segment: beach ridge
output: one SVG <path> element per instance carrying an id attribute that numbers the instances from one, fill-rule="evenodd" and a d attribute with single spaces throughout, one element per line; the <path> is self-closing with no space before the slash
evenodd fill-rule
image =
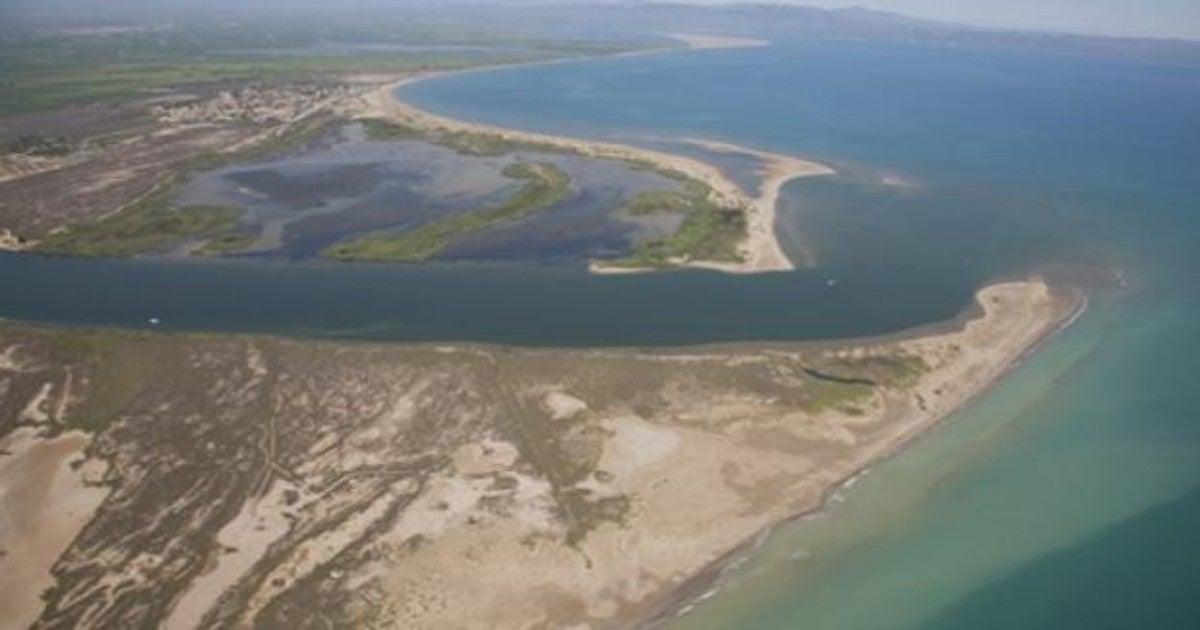
<path id="1" fill-rule="evenodd" d="M 834 168 L 795 156 L 782 155 L 722 142 L 692 139 L 686 141 L 708 151 L 747 154 L 760 160 L 763 179 L 756 194 L 749 194 L 715 165 L 692 157 L 612 142 L 583 139 L 515 129 L 443 116 L 420 108 L 402 98 L 404 88 L 431 78 L 512 67 L 512 65 L 447 72 L 433 72 L 414 75 L 387 84 L 372 93 L 360 115 L 382 119 L 405 125 L 423 132 L 488 134 L 509 142 L 544 146 L 593 158 L 652 164 L 656 168 L 680 173 L 709 186 L 711 200 L 722 207 L 743 212 L 746 220 L 746 235 L 739 247 L 740 262 L 672 259 L 676 266 L 702 268 L 737 274 L 761 273 L 794 270 L 795 266 L 781 246 L 775 227 L 778 199 L 782 186 L 793 179 L 834 174 Z M 671 34 L 694 50 L 756 46 L 766 45 L 760 40 L 690 36 Z M 588 268 L 594 273 L 638 273 L 653 270 L 649 268 L 626 267 L 595 261 Z M 657 54 L 671 51 L 655 49 L 631 54 Z M 563 63 L 563 59 L 544 63 Z"/>

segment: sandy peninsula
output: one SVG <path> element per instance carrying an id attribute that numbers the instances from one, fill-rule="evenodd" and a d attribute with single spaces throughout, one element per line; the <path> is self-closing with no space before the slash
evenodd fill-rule
<path id="1" fill-rule="evenodd" d="M 730 49 L 739 48 L 750 48 L 767 46 L 771 43 L 766 40 L 717 34 L 680 32 L 664 32 L 662 35 L 680 42 L 694 50 Z"/>
<path id="2" fill-rule="evenodd" d="M 548 147 L 594 158 L 653 164 L 658 169 L 679 172 L 710 187 L 712 200 L 720 206 L 744 212 L 746 219 L 746 235 L 739 247 L 740 262 L 726 263 L 698 260 L 673 260 L 677 265 L 712 269 L 729 273 L 757 273 L 793 270 L 795 266 L 782 249 L 775 228 L 775 221 L 779 192 L 784 184 L 796 178 L 834 174 L 834 170 L 826 165 L 796 157 L 776 154 L 725 143 L 691 140 L 695 144 L 709 150 L 739 153 L 755 156 L 762 162 L 763 179 L 758 191 L 752 194 L 744 190 L 716 166 L 695 158 L 628 145 L 544 134 L 449 118 L 423 110 L 403 100 L 402 94 L 405 87 L 420 81 L 453 73 L 429 73 L 409 77 L 387 84 L 369 96 L 358 115 L 390 121 L 423 131 L 437 133 L 460 132 L 492 135 L 508 141 Z M 761 46 L 768 42 L 739 38 L 674 33 L 670 36 L 696 49 L 710 49 Z M 610 265 L 597 261 L 589 266 L 594 273 L 638 273 L 650 270 Z M 485 69 L 469 69 L 462 72 L 477 72 Z"/>
<path id="3" fill-rule="evenodd" d="M 939 423 L 985 389 L 1081 308 L 1081 297 L 1034 278 L 983 287 L 972 310 L 954 322 L 907 336 L 841 342 L 652 350 L 551 350 L 462 345 L 346 344 L 207 335 L 151 335 L 0 326 L 0 471 L 3 483 L 0 575 L 23 576 L 2 594 L 0 609 L 50 626 L 99 627 L 290 626 L 317 613 L 331 626 L 430 628 L 621 628 L 676 614 L 698 590 L 706 590 L 731 555 L 783 522 L 819 508 L 832 490 Z M 93 470 L 103 462 L 104 489 L 83 485 L 71 470 Z M 17 492 L 23 480 L 42 480 L 39 493 Z"/>

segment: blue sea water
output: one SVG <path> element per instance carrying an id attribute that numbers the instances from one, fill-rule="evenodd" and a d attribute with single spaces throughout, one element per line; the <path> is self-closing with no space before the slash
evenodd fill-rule
<path id="1" fill-rule="evenodd" d="M 0 315 L 49 322 L 134 326 L 154 315 L 170 327 L 392 339 L 462 339 L 544 345 L 659 345 L 718 341 L 805 339 L 882 333 L 950 317 L 964 307 L 978 284 L 1056 263 L 1120 269 L 1129 286 L 1095 293 L 1089 313 L 978 402 L 849 489 L 823 516 L 786 527 L 728 577 L 721 592 L 678 621 L 684 628 L 1187 628 L 1200 626 L 1200 546 L 1195 535 L 1200 509 L 1200 327 L 1194 322 L 1200 298 L 1200 69 L 1121 60 L 866 42 L 782 41 L 770 47 L 591 61 L 461 75 L 423 82 L 405 89 L 416 103 L 442 113 L 539 130 L 633 141 L 698 136 L 821 159 L 839 167 L 839 176 L 788 185 L 779 221 L 793 255 L 810 254 L 815 266 L 793 273 L 740 278 L 699 271 L 621 278 L 588 276 L 579 269 L 509 266 L 438 265 L 423 267 L 238 262 L 86 261 L 0 255 L 0 285 L 7 287 Z"/>
<path id="2" fill-rule="evenodd" d="M 409 99 L 443 113 L 554 132 L 635 140 L 640 134 L 701 136 L 823 159 L 842 168 L 838 178 L 792 184 L 780 219 L 830 276 L 920 277 L 926 296 L 965 281 L 1026 271 L 1040 262 L 1086 262 L 1118 267 L 1130 282 L 1128 290 L 1095 295 L 1090 312 L 993 391 L 942 428 L 841 494 L 823 515 L 783 528 L 724 579 L 721 591 L 675 622 L 682 628 L 1200 628 L 1200 396 L 1200 324 L 1200 69 L 1121 60 L 907 45 L 778 41 L 774 47 L 520 69 L 423 83 L 408 89 Z"/>

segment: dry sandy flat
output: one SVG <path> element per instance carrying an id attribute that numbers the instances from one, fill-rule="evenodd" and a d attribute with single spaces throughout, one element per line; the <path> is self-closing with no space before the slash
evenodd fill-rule
<path id="1" fill-rule="evenodd" d="M 7 229 L 0 229 L 0 251 L 21 251 L 28 248 L 27 244 L 23 243 Z"/>
<path id="2" fill-rule="evenodd" d="M 672 410 L 664 417 L 644 418 L 629 413 L 598 414 L 608 437 L 597 469 L 605 474 L 580 485 L 595 496 L 631 496 L 634 504 L 623 525 L 602 525 L 575 549 L 553 543 L 560 533 L 550 510 L 549 486 L 530 489 L 520 508 L 542 518 L 498 519 L 468 502 L 452 501 L 456 518 L 429 535 L 427 542 L 376 570 L 396 603 L 397 625 L 418 628 L 460 627 L 472 628 L 606 627 L 637 619 L 687 579 L 778 522 L 817 507 L 830 489 L 935 424 L 982 390 L 1061 321 L 1069 308 L 1040 282 L 1016 282 L 989 287 L 978 295 L 984 314 L 958 330 L 920 339 L 858 346 L 832 351 L 849 361 L 892 356 L 899 351 L 922 357 L 931 368 L 912 389 L 879 393 L 862 416 L 831 413 L 813 415 L 779 407 L 757 396 L 706 398 L 685 390 L 668 395 Z M 398 547 L 410 538 L 411 529 L 399 528 L 384 537 Z M 446 495 L 434 489 L 433 503 L 446 502 Z M 588 401 L 560 391 L 583 404 L 571 404 L 575 413 Z"/>
<path id="3" fill-rule="evenodd" d="M 0 155 L 0 183 L 16 180 L 43 172 L 61 168 L 68 161 L 61 158 L 44 157 L 13 154 Z"/>
<path id="4" fill-rule="evenodd" d="M 600 421 L 608 436 L 598 469 L 605 477 L 580 485 L 595 496 L 634 496 L 634 507 L 622 526 L 600 526 L 577 549 L 551 543 L 558 533 L 551 514 L 520 520 L 502 520 L 457 501 L 457 520 L 447 523 L 420 546 L 378 570 L 397 602 L 397 622 L 409 628 L 556 628 L 571 623 L 601 628 L 639 618 L 674 588 L 779 521 L 816 508 L 832 488 L 933 425 L 981 391 L 1060 322 L 1070 308 L 1039 282 L 1012 282 L 984 289 L 978 297 L 985 313 L 958 331 L 913 340 L 834 350 L 849 361 L 911 352 L 928 362 L 929 370 L 912 389 L 880 392 L 863 415 L 791 413 L 753 396 L 715 401 L 680 391 L 669 419 L 644 419 L 632 414 L 602 415 Z M 524 510 L 550 510 L 549 488 L 543 486 L 524 502 Z M 394 530 L 392 542 L 400 546 L 411 530 Z"/>
<path id="5" fill-rule="evenodd" d="M 666 32 L 662 34 L 685 44 L 690 48 L 698 50 L 759 47 L 770 45 L 770 41 L 758 39 L 724 35 L 678 32 Z"/>
<path id="6" fill-rule="evenodd" d="M 40 438 L 37 429 L 24 427 L 17 429 L 0 442 L 0 500 L 0 626 L 15 628 L 27 627 L 36 620 L 43 606 L 41 593 L 55 584 L 49 569 L 88 521 L 108 494 L 107 489 L 87 486 L 84 479 L 98 480 L 102 475 L 94 466 L 73 470 L 70 463 L 80 458 L 89 440 L 87 435 L 75 432 L 65 433 L 53 439 Z"/>
<path id="7" fill-rule="evenodd" d="M 900 351 L 923 357 L 930 368 L 911 389 L 880 392 L 861 415 L 788 411 L 754 396 L 722 400 L 697 399 L 682 391 L 674 401 L 673 421 L 623 414 L 599 419 L 609 435 L 599 467 L 605 480 L 590 479 L 582 486 L 598 497 L 621 494 L 633 497 L 633 507 L 622 526 L 602 525 L 576 549 L 550 544 L 556 532 L 521 522 L 491 519 L 477 511 L 482 527 L 451 527 L 380 571 L 400 606 L 397 621 L 404 627 L 520 628 L 611 627 L 649 615 L 672 590 L 778 522 L 817 508 L 830 490 L 933 425 L 981 391 L 1063 320 L 1071 306 L 1052 296 L 1042 282 L 1012 282 L 985 288 L 978 296 L 985 313 L 960 330 L 919 339 L 859 346 L 833 351 L 848 360 L 893 356 Z"/>
<path id="8" fill-rule="evenodd" d="M 206 572 L 197 579 L 175 605 L 163 626 L 169 630 L 185 630 L 198 627 L 205 613 L 214 606 L 221 595 L 262 558 L 269 545 L 287 533 L 289 523 L 285 516 L 285 494 L 295 489 L 287 482 L 277 482 L 266 496 L 249 502 L 241 512 L 217 534 L 217 542 L 223 549 Z"/>
<path id="9" fill-rule="evenodd" d="M 732 554 L 781 522 L 819 508 L 828 493 L 962 407 L 1066 321 L 1081 300 L 1036 278 L 984 287 L 974 316 L 920 336 L 827 344 L 655 350 L 570 350 L 304 342 L 230 337 L 0 330 L 0 422 L 62 423 L 65 409 L 83 408 L 105 366 L 124 363 L 143 384 L 94 438 L 68 432 L 47 440 L 26 427 L 8 432 L 0 462 L 0 540 L 8 554 L 0 559 L 0 610 L 9 618 L 76 627 L 290 627 L 317 614 L 330 626 L 422 628 L 620 628 L 676 611 Z M 103 491 L 85 486 L 68 464 L 87 446 L 94 462 L 106 462 L 120 482 Z M 116 351 L 120 360 L 56 359 L 57 347 Z M 38 593 L 56 587 L 43 610 Z M 70 382 L 75 407 L 63 403 Z M 26 357 L 43 356 L 36 370 Z"/>

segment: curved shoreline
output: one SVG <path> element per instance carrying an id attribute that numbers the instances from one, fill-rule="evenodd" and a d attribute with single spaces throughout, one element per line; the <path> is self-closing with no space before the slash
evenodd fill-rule
<path id="1" fill-rule="evenodd" d="M 343 355 L 333 367 L 376 366 L 359 375 L 394 382 L 394 368 L 467 370 L 471 390 L 490 400 L 538 400 L 553 413 L 586 413 L 594 425 L 607 429 L 594 467 L 609 474 L 563 485 L 603 496 L 617 491 L 634 505 L 617 526 L 598 524 L 572 550 L 560 544 L 525 545 L 530 532 L 559 532 L 554 522 L 531 517 L 552 504 L 539 499 L 547 490 L 533 481 L 522 504 L 526 519 L 480 512 L 495 536 L 483 545 L 472 520 L 443 525 L 401 562 L 379 560 L 345 568 L 348 574 L 390 576 L 381 596 L 404 598 L 423 591 L 410 580 L 441 576 L 435 593 L 454 604 L 443 608 L 410 610 L 412 625 L 464 626 L 486 618 L 495 627 L 520 627 L 564 596 L 587 603 L 585 610 L 558 612 L 562 621 L 600 622 L 606 627 L 644 627 L 666 623 L 719 592 L 722 577 L 779 528 L 824 509 L 836 494 L 881 462 L 901 452 L 986 391 L 1049 338 L 1075 320 L 1086 304 L 1082 291 L 1054 287 L 1041 276 L 989 284 L 978 291 L 973 306 L 943 331 L 891 340 L 865 339 L 813 351 L 753 349 L 679 353 L 628 349 L 621 351 L 507 350 L 469 345 L 352 345 L 224 335 L 141 335 L 113 338 L 117 341 L 209 353 L 215 344 L 244 343 L 245 355 L 224 353 L 227 360 L 278 375 L 303 375 L 315 356 Z M 857 361 L 873 357 L 917 357 L 924 366 L 915 380 L 882 380 L 853 413 L 836 409 L 816 410 L 764 395 L 753 375 L 767 369 L 779 394 L 797 386 L 775 371 L 804 360 Z M 420 522 L 455 485 L 449 479 L 470 479 L 478 472 L 451 467 L 394 521 L 374 510 L 376 498 L 360 505 L 358 525 L 374 521 L 381 527 L 372 544 L 389 545 L 408 540 L 412 531 L 394 524 Z M 624 379 L 642 373 L 646 386 L 678 401 L 654 411 L 630 413 L 625 397 L 612 398 L 607 386 L 591 389 L 597 379 Z M 223 589 L 252 570 L 242 557 L 231 556 L 218 562 L 216 577 L 187 582 L 187 593 L 210 607 L 209 588 Z M 694 367 L 711 383 L 751 379 L 715 394 L 680 389 L 673 377 Z M 238 518 L 208 531 L 246 535 L 242 525 L 258 514 L 258 500 L 239 503 Z M 459 438 L 465 446 L 518 444 L 493 429 Z M 284 535 L 285 528 L 259 539 L 229 538 L 229 543 L 259 553 Z M 564 380 L 559 368 L 563 360 L 578 360 L 596 368 L 582 379 Z M 522 384 L 543 383 L 521 395 L 510 388 L 515 381 L 487 380 L 517 370 Z M 479 577 L 504 573 L 506 567 L 520 567 L 500 583 Z M 766 443 L 755 430 L 785 429 Z M 358 539 L 351 536 L 332 543 L 331 554 Z M 508 607 L 517 596 L 530 598 L 523 610 Z M 8 331 L 15 344 L 24 343 L 20 326 Z M 445 357 L 442 369 L 430 368 L 428 357 Z M 557 392 L 567 411 L 543 395 Z M 786 435 L 809 440 L 803 446 L 781 438 Z M 538 595 L 544 582 L 559 590 Z M 456 446 L 454 467 L 466 461 Z M 89 558 L 87 550 L 75 549 L 73 558 Z M 255 616 L 262 608 L 249 605 L 245 615 Z M 706 520 L 706 528 L 695 528 L 697 515 Z M 67 408 L 62 397 L 48 408 Z M 69 589 L 91 588 L 77 580 Z M 224 379 L 224 369 L 208 375 Z M 580 565 L 580 550 L 590 562 Z"/>
<path id="2" fill-rule="evenodd" d="M 899 456 L 929 435 L 936 428 L 995 389 L 1003 379 L 1020 367 L 1027 359 L 1082 318 L 1089 309 L 1090 301 L 1086 292 L 1074 286 L 1056 287 L 1040 277 L 1008 284 L 1041 284 L 1059 304 L 1061 311 L 1058 317 L 1042 322 L 1042 329 L 1029 344 L 1007 361 L 993 367 L 994 372 L 953 403 L 886 441 L 861 458 L 859 464 L 827 486 L 809 509 L 801 510 L 773 522 L 708 564 L 649 607 L 630 627 L 661 628 L 692 613 L 695 609 L 723 591 L 722 581 L 728 572 L 740 566 L 773 536 L 784 528 L 825 514 L 838 497 L 879 466 Z M 985 303 L 985 294 L 1004 284 L 999 282 L 980 287 L 968 308 L 954 322 L 949 329 L 901 337 L 892 343 L 916 342 L 941 336 L 951 336 L 964 333 L 973 323 L 986 323 L 989 316 Z"/>
<path id="3" fill-rule="evenodd" d="M 940 402 L 942 407 L 924 418 L 915 418 L 897 434 L 862 455 L 863 464 L 833 483 L 820 497 L 816 507 L 776 521 L 701 570 L 645 611 L 649 623 L 662 622 L 684 613 L 693 605 L 709 598 L 720 585 L 720 578 L 727 569 L 737 564 L 747 550 L 754 549 L 778 528 L 824 510 L 830 499 L 880 462 L 898 454 L 949 417 L 981 396 L 1049 339 L 1075 321 L 1087 306 L 1086 299 L 1078 295 L 1075 310 L 1060 319 L 1056 327 L 1044 329 L 1036 339 L 1017 354 L 1006 351 L 1002 360 L 991 364 L 991 372 L 977 382 L 969 385 L 965 394 L 956 399 Z M 750 255 L 743 263 L 728 265 L 685 260 L 681 265 L 709 268 L 728 273 L 750 273 L 781 270 L 771 265 L 791 264 L 780 247 L 774 232 L 774 219 L 780 188 L 788 181 L 804 174 L 797 174 L 797 169 L 811 169 L 815 164 L 794 158 L 755 151 L 734 145 L 698 140 L 686 140 L 711 151 L 743 153 L 756 156 L 764 162 L 765 175 L 756 198 L 745 197 L 748 229 L 745 247 Z M 428 119 L 445 121 L 462 126 L 448 129 L 455 130 L 483 130 L 526 142 L 560 142 L 571 150 L 598 157 L 585 151 L 629 150 L 644 157 L 619 157 L 610 159 L 645 159 L 644 154 L 653 154 L 669 160 L 686 160 L 707 169 L 712 169 L 742 195 L 746 194 L 712 165 L 698 160 L 616 144 L 598 143 L 534 134 L 445 119 L 404 104 L 397 98 L 385 95 L 403 107 L 407 107 Z M 984 296 L 988 288 L 983 288 L 971 305 L 983 312 L 977 317 L 963 317 L 961 326 L 952 332 L 965 331 L 981 317 L 986 324 L 989 313 Z M 909 341 L 918 344 L 939 335 L 912 335 Z M 665 168 L 677 168 L 677 164 L 654 162 Z M 592 271 L 602 273 L 610 271 L 601 267 Z M 408 81 L 422 80 L 429 77 L 415 77 Z M 811 172 L 806 175 L 826 174 L 822 172 Z"/>
<path id="4" fill-rule="evenodd" d="M 403 124 L 422 131 L 488 134 L 510 142 L 541 145 L 591 158 L 649 163 L 660 169 L 679 172 L 708 186 L 712 201 L 723 207 L 743 211 L 746 219 L 746 235 L 739 247 L 742 261 L 732 263 L 698 260 L 675 260 L 677 266 L 709 269 L 727 273 L 744 274 L 794 270 L 795 266 L 783 250 L 774 226 L 781 187 L 792 179 L 833 174 L 834 170 L 826 165 L 793 156 L 782 155 L 721 142 L 691 139 L 684 140 L 710 151 L 751 155 L 761 161 L 763 178 L 756 195 L 749 194 L 712 163 L 681 155 L 617 143 L 560 136 L 456 119 L 429 112 L 403 100 L 401 92 L 406 87 L 427 79 L 509 68 L 548 65 L 580 60 L 554 60 L 545 62 L 418 74 L 387 84 L 371 93 L 361 114 Z M 693 50 L 763 46 L 765 42 L 732 38 L 707 38 L 699 41 L 687 36 L 674 34 Z M 642 273 L 652 269 L 613 266 L 597 261 L 588 266 L 592 273 Z M 657 49 L 622 55 L 629 56 L 671 52 Z"/>

